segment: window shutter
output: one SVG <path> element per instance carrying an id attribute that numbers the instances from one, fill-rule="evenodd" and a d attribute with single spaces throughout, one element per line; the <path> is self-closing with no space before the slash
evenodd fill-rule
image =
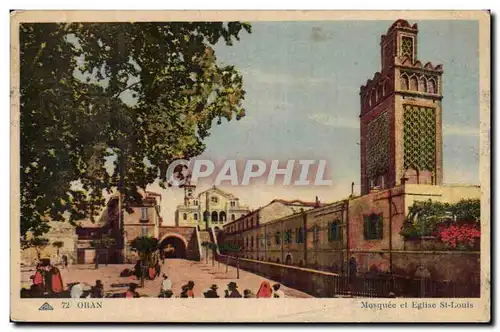
<path id="1" fill-rule="evenodd" d="M 378 217 L 377 230 L 377 237 L 378 239 L 382 239 L 383 237 L 383 215 L 379 215 Z"/>

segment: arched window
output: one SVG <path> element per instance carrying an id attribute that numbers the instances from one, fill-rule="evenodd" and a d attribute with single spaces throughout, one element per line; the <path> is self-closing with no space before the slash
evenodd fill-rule
<path id="1" fill-rule="evenodd" d="M 226 221 L 226 213 L 223 211 L 222 210 L 219 214 L 219 220 L 222 222 Z"/>
<path id="2" fill-rule="evenodd" d="M 409 85 L 410 90 L 414 91 L 418 91 L 418 82 L 416 77 L 414 76 L 413 75 L 410 79 L 410 87 Z"/>
<path id="3" fill-rule="evenodd" d="M 371 105 L 375 105 L 377 101 L 377 98 L 375 89 L 374 88 L 371 92 L 371 98 L 370 96 Z"/>
<path id="4" fill-rule="evenodd" d="M 183 220 L 187 220 L 187 213 L 183 213 Z"/>
<path id="5" fill-rule="evenodd" d="M 378 86 L 377 95 L 377 99 L 379 100 L 383 99 L 384 95 L 383 86 L 383 84 L 379 84 Z"/>
<path id="6" fill-rule="evenodd" d="M 235 219 L 235 214 L 231 214 L 231 221 L 234 221 Z"/>
<path id="7" fill-rule="evenodd" d="M 389 82 L 387 79 L 384 84 L 384 96 L 386 96 L 390 93 L 390 89 Z"/>
<path id="8" fill-rule="evenodd" d="M 198 214 L 196 213 L 194 213 L 194 220 L 198 220 Z"/>
<path id="9" fill-rule="evenodd" d="M 419 78 L 419 83 L 418 90 L 422 92 L 427 92 L 427 84 L 425 76 L 423 76 Z"/>
<path id="10" fill-rule="evenodd" d="M 409 88 L 409 81 L 407 75 L 403 74 L 401 77 L 401 82 L 400 80 L 401 86 L 401 90 L 408 90 Z"/>
<path id="11" fill-rule="evenodd" d="M 213 211 L 211 215 L 212 219 L 210 220 L 213 222 L 217 222 L 218 220 L 218 215 L 217 211 Z"/>
<path id="12" fill-rule="evenodd" d="M 433 94 L 437 93 L 436 83 L 434 79 L 432 78 L 428 80 L 428 85 L 427 92 L 429 93 L 433 93 Z"/>
<path id="13" fill-rule="evenodd" d="M 250 248 L 253 248 L 254 244 L 254 239 L 253 235 L 250 239 Z"/>

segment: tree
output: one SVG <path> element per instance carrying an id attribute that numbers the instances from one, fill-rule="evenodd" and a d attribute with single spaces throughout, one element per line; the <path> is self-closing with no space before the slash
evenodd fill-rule
<path id="1" fill-rule="evenodd" d="M 52 244 L 52 245 L 55 249 L 56 247 L 57 257 L 59 257 L 59 253 L 60 249 L 64 246 L 64 242 L 62 241 L 54 241 Z"/>
<path id="2" fill-rule="evenodd" d="M 226 243 L 219 246 L 219 249 L 222 253 L 226 255 L 226 274 L 228 271 L 228 264 L 229 258 L 231 254 L 236 254 L 236 261 L 237 275 L 237 279 L 239 279 L 239 258 L 238 253 L 241 252 L 242 248 L 241 246 L 237 244 Z"/>
<path id="3" fill-rule="evenodd" d="M 406 237 L 439 236 L 444 226 L 445 227 L 454 225 L 458 226 L 466 224 L 478 229 L 480 221 L 480 199 L 465 199 L 455 203 L 443 203 L 431 200 L 415 202 L 410 208 L 404 224 L 401 230 L 400 234 Z"/>
<path id="4" fill-rule="evenodd" d="M 48 230 L 44 218 L 72 223 L 86 217 L 93 218 L 105 203 L 104 196 L 116 188 L 122 193 L 125 208 L 141 200 L 139 190 L 159 179 L 162 187 L 167 187 L 167 165 L 177 158 L 189 159 L 202 153 L 205 148 L 204 140 L 208 135 L 215 119 L 219 125 L 224 120 L 239 119 L 246 114 L 241 104 L 245 94 L 242 77 L 233 66 L 221 66 L 217 61 L 213 46 L 221 40 L 228 45 L 239 39 L 240 30 L 252 31 L 250 25 L 238 22 L 147 22 L 141 23 L 88 23 L 50 24 L 24 23 L 20 25 L 20 108 L 21 153 L 20 164 L 21 186 L 21 234 L 24 239 L 29 231 L 41 236 Z M 112 166 L 106 168 L 106 161 Z"/>
<path id="5" fill-rule="evenodd" d="M 99 258 L 99 252 L 106 249 L 109 255 L 109 249 L 113 247 L 116 243 L 115 239 L 107 235 L 103 235 L 102 237 L 90 241 L 90 245 L 95 249 L 96 255 L 96 259 L 98 262 Z M 108 260 L 108 256 L 106 259 L 106 266 L 108 261 Z"/>
<path id="6" fill-rule="evenodd" d="M 214 258 L 214 254 L 217 249 L 217 244 L 214 243 L 209 241 L 203 241 L 201 244 L 201 246 L 205 248 L 206 252 L 205 250 L 206 263 L 208 264 L 208 253 L 210 249 L 212 252 L 212 262 L 214 266 L 215 264 Z"/>
<path id="7" fill-rule="evenodd" d="M 141 263 L 141 287 L 144 287 L 144 276 L 145 274 L 142 267 L 146 266 L 150 267 L 155 264 L 155 257 L 157 252 L 159 248 L 159 240 L 150 236 L 142 236 L 136 238 L 130 242 L 130 246 L 131 250 L 138 253 L 140 257 Z"/>
<path id="8" fill-rule="evenodd" d="M 39 262 L 41 259 L 41 253 L 45 247 L 49 245 L 49 240 L 45 238 L 37 237 L 33 237 L 30 239 L 21 241 L 21 248 L 24 250 L 30 248 L 34 248 L 37 254 L 37 258 Z"/>
<path id="9" fill-rule="evenodd" d="M 206 260 L 207 265 L 208 263 L 208 251 L 211 250 L 212 252 L 212 265 L 215 265 L 215 255 L 217 248 L 217 244 L 209 241 L 205 241 L 201 244 L 206 250 L 206 256 L 205 254 Z"/>

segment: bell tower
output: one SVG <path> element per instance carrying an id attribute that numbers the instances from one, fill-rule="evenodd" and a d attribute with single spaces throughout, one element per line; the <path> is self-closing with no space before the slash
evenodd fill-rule
<path id="1" fill-rule="evenodd" d="M 418 59 L 417 24 L 410 25 L 406 20 L 396 20 L 381 38 L 381 71 L 376 73 L 360 90 L 361 166 L 361 194 L 367 194 L 372 190 L 390 188 L 405 183 L 440 185 L 442 181 L 442 134 L 441 105 L 442 95 L 441 91 L 443 70 L 441 65 L 434 66 L 428 61 L 424 66 Z"/>

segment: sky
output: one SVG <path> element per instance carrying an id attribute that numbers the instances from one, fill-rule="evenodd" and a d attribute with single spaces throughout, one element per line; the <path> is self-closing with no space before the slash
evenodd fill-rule
<path id="1" fill-rule="evenodd" d="M 223 121 L 221 125 L 214 124 L 210 135 L 205 141 L 207 147 L 200 159 L 222 160 L 227 159 L 302 159 L 327 160 L 332 186 L 289 187 L 260 185 L 242 186 L 220 185 L 221 189 L 229 191 L 239 197 L 241 202 L 253 209 L 265 205 L 275 198 L 314 201 L 316 195 L 323 202 L 332 202 L 350 195 L 351 182 L 355 181 L 355 192 L 359 192 L 360 170 L 359 125 L 359 88 L 380 69 L 380 36 L 386 32 L 392 21 L 331 21 L 327 22 L 252 22 L 252 34 L 242 32 L 240 41 L 231 46 L 216 44 L 216 56 L 221 64 L 235 65 L 242 73 L 246 92 L 244 104 L 246 116 L 239 121 Z M 417 21 L 419 29 L 418 40 L 418 59 L 423 63 L 443 64 L 443 142 L 444 184 L 479 184 L 479 95 L 478 30 L 477 21 L 450 21 Z M 183 190 L 177 188 L 161 189 L 153 184 L 150 189 L 163 194 L 162 208 L 165 224 L 173 224 L 175 207 L 183 202 Z M 210 186 L 203 182 L 197 191 L 201 192 Z"/>

